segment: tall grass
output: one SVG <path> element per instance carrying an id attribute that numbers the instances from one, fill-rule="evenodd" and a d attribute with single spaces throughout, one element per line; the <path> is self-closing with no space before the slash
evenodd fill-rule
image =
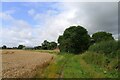
<path id="1" fill-rule="evenodd" d="M 87 52 L 83 54 L 83 58 L 87 63 L 100 65 L 100 66 L 104 67 L 104 66 L 106 63 L 107 57 L 104 56 L 104 54 L 98 54 L 94 52 Z"/>
<path id="2" fill-rule="evenodd" d="M 105 54 L 100 54 L 93 52 L 86 52 L 85 54 L 84 52 L 83 58 L 87 63 L 99 65 L 99 66 L 104 67 L 110 69 L 116 69 L 116 68 L 118 65 L 118 59 L 117 55 L 116 58 L 110 58 L 104 55 Z"/>
<path id="3" fill-rule="evenodd" d="M 108 57 L 104 54 L 100 54 L 93 52 L 87 51 L 89 52 L 84 52 L 86 53 L 82 54 L 82 58 L 86 61 L 85 62 L 94 66 L 96 66 L 94 67 L 98 70 L 96 71 L 102 72 L 100 71 L 105 71 L 105 76 L 108 77 L 118 77 L 118 57 L 117 56 L 114 58 L 110 58 Z"/>

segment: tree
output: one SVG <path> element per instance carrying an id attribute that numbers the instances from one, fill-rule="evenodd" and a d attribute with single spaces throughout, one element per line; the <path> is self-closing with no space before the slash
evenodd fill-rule
<path id="1" fill-rule="evenodd" d="M 35 50 L 40 49 L 41 49 L 41 46 L 35 46 L 34 48 Z"/>
<path id="2" fill-rule="evenodd" d="M 17 49 L 17 47 L 13 47 L 13 49 Z"/>
<path id="3" fill-rule="evenodd" d="M 114 38 L 113 38 L 111 33 L 106 33 L 108 32 L 100 31 L 102 32 L 97 32 L 92 35 L 92 39 L 93 38 L 95 42 L 99 42 L 103 41 L 114 40 Z"/>
<path id="4" fill-rule="evenodd" d="M 57 45 L 58 44 L 54 42 L 50 42 L 46 40 L 44 40 L 43 44 L 42 42 L 42 47 L 41 48 L 45 50 L 51 50 L 56 49 Z"/>
<path id="5" fill-rule="evenodd" d="M 59 36 L 58 40 L 59 46 L 60 51 L 63 52 L 78 53 L 79 53 L 87 49 L 88 49 L 90 41 L 90 36 L 88 34 L 87 30 L 81 26 L 72 26 L 68 28 L 64 31 L 63 35 Z"/>
<path id="6" fill-rule="evenodd" d="M 52 49 L 52 50 L 57 48 L 57 43 L 55 42 L 50 42 L 50 49 Z"/>
<path id="7" fill-rule="evenodd" d="M 8 46 L 4 45 L 3 44 L 2 49 L 7 49 L 7 47 Z"/>
<path id="8" fill-rule="evenodd" d="M 23 45 L 20 45 L 19 44 L 18 49 L 22 49 L 26 46 Z"/>
<path id="9" fill-rule="evenodd" d="M 44 40 L 44 42 L 42 44 L 42 49 L 48 50 L 49 48 L 50 43 L 46 40 Z"/>

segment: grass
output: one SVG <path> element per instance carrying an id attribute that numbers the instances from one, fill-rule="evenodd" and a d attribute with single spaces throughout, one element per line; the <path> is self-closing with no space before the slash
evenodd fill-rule
<path id="1" fill-rule="evenodd" d="M 69 56 L 69 58 L 73 56 L 72 55 L 66 54 L 61 54 L 63 55 L 59 55 L 55 56 L 55 57 L 53 61 L 50 65 L 51 66 L 48 66 L 45 70 L 43 74 L 45 74 L 44 77 L 47 78 L 61 78 L 62 76 L 63 69 L 68 59 Z"/>
<path id="2" fill-rule="evenodd" d="M 89 73 L 87 73 L 83 70 L 79 60 L 78 58 L 80 58 L 78 56 L 74 55 L 67 63 L 65 66 L 64 71 L 63 69 L 64 78 L 84 78 L 89 77 L 88 74 Z"/>
<path id="3" fill-rule="evenodd" d="M 59 54 L 59 51 L 58 50 L 32 50 L 35 51 L 43 53 L 45 53 L 56 54 L 54 55 Z"/>
<path id="4" fill-rule="evenodd" d="M 94 55 L 96 53 L 94 53 L 90 55 L 85 53 L 83 54 L 76 55 L 72 54 L 64 53 L 59 54 L 59 52 L 55 52 L 54 54 L 54 51 L 46 51 L 44 52 L 49 52 L 55 55 L 54 59 L 47 68 L 45 68 L 42 72 L 42 73 L 37 74 L 41 76 L 39 77 L 46 78 L 114 78 L 118 77 L 117 71 L 115 70 L 110 70 L 98 64 L 94 64 L 96 63 L 98 62 L 98 63 L 102 61 L 103 59 L 103 63 L 99 63 L 104 65 L 105 63 L 104 64 L 104 59 L 105 61 L 107 57 L 105 57 L 105 56 L 101 54 L 102 55 Z M 109 67 L 111 65 L 114 65 L 112 64 L 116 61 L 114 60 L 110 62 L 112 63 L 110 64 L 109 63 Z M 96 59 L 92 57 L 94 56 L 94 57 L 96 56 L 97 59 L 95 60 L 94 59 Z M 93 59 L 94 61 L 96 62 L 94 63 L 92 62 Z M 88 62 L 87 59 L 85 59 L 85 57 L 88 58 Z"/>

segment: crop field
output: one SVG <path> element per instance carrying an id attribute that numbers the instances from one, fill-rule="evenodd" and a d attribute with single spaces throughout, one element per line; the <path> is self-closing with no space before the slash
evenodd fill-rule
<path id="1" fill-rule="evenodd" d="M 32 78 L 36 75 L 36 71 L 39 67 L 40 68 L 46 67 L 53 58 L 53 55 L 48 53 L 42 52 L 29 51 L 21 50 L 3 50 L 2 53 L 2 77 L 5 78 Z"/>

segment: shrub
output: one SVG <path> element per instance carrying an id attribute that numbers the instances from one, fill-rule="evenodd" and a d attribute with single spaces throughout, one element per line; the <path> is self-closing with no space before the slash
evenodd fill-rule
<path id="1" fill-rule="evenodd" d="M 111 69 L 118 69 L 118 57 L 116 55 L 116 57 L 111 59 L 109 65 L 108 63 L 108 68 Z"/>
<path id="2" fill-rule="evenodd" d="M 85 52 L 87 53 L 83 54 L 83 58 L 87 63 L 100 65 L 100 66 L 104 67 L 105 63 L 106 65 L 105 60 L 108 58 L 103 55 L 105 54 L 98 54 L 94 52 Z"/>
<path id="3" fill-rule="evenodd" d="M 118 52 L 117 53 L 118 49 L 118 41 L 112 40 L 110 41 L 103 41 L 99 43 L 95 43 L 95 44 L 89 47 L 89 51 L 100 53 L 104 53 L 105 55 L 109 55 L 116 56 Z"/>
<path id="4" fill-rule="evenodd" d="M 87 51 L 89 52 L 84 53 L 82 56 L 83 59 L 89 64 L 93 64 L 98 65 L 102 67 L 104 67 L 110 70 L 117 69 L 118 69 L 118 57 L 117 56 L 114 58 L 110 58 L 104 55 L 105 54 L 100 54 L 93 52 Z"/>
<path id="5" fill-rule="evenodd" d="M 118 42 L 118 49 L 120 52 L 120 39 Z"/>

